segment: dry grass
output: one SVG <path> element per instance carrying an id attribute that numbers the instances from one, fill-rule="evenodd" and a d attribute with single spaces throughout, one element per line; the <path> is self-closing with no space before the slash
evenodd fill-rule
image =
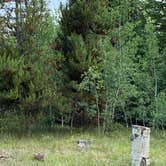
<path id="1" fill-rule="evenodd" d="M 8 154 L 10 157 L 4 160 L 0 159 L 0 166 L 56 166 L 126 166 L 130 165 L 130 155 L 131 151 L 130 146 L 130 130 L 124 129 L 125 130 L 115 131 L 109 136 L 98 135 L 91 131 L 76 131 L 72 134 L 68 131 L 60 132 L 60 130 L 49 132 L 42 132 L 33 134 L 32 137 L 28 137 L 21 135 L 0 134 L 0 151 Z M 152 134 L 151 139 L 151 156 L 150 154 L 151 162 L 151 166 L 166 166 L 166 140 L 164 136 L 165 132 L 160 135 Z M 76 141 L 80 139 L 85 139 L 91 142 L 89 149 L 81 149 L 77 146 Z M 39 152 L 46 155 L 44 161 L 40 161 L 34 160 L 33 156 L 35 152 Z"/>

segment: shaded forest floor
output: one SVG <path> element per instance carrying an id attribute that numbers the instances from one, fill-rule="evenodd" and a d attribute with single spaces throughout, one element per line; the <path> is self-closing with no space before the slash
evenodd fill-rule
<path id="1" fill-rule="evenodd" d="M 0 152 L 8 155 L 7 159 L 0 159 L 0 166 L 36 166 L 40 165 L 49 166 L 126 166 L 130 165 L 130 155 L 131 151 L 130 146 L 130 129 L 125 129 L 121 130 L 112 132 L 109 136 L 98 135 L 93 131 L 89 131 L 77 130 L 72 133 L 67 129 L 59 129 L 58 130 L 48 131 L 40 131 L 33 133 L 31 137 L 28 137 L 22 134 L 14 134 L 0 133 Z M 166 166 L 166 131 L 157 133 L 152 131 L 151 138 L 151 147 L 150 152 L 151 166 Z M 89 148 L 85 149 L 78 148 L 76 141 L 81 139 L 85 139 L 91 141 Z M 33 158 L 34 153 L 38 152 L 45 154 L 44 161 L 38 161 Z"/>

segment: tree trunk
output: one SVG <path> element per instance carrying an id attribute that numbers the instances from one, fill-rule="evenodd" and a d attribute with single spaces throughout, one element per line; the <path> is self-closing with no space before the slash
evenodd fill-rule
<path id="1" fill-rule="evenodd" d="M 72 135 L 73 125 L 73 115 L 72 113 L 70 125 L 71 129 L 70 131 Z"/>
<path id="2" fill-rule="evenodd" d="M 104 115 L 103 128 L 103 135 L 105 133 L 107 120 L 109 116 L 108 113 L 109 115 L 108 110 L 108 102 L 107 104 L 108 100 L 107 98 L 106 102 L 105 107 L 104 113 L 105 111 Z"/>
<path id="3" fill-rule="evenodd" d="M 124 106 L 123 105 L 123 110 L 125 118 L 126 125 L 127 129 L 129 127 L 127 117 Z"/>
<path id="4" fill-rule="evenodd" d="M 62 114 L 61 119 L 61 125 L 63 129 L 64 126 L 64 118 Z"/>
<path id="5" fill-rule="evenodd" d="M 97 115 L 97 123 L 98 129 L 98 133 L 100 133 L 100 115 L 99 102 L 99 98 L 98 93 L 96 88 L 95 86 L 96 99 Z"/>
<path id="6" fill-rule="evenodd" d="M 131 153 L 132 159 L 132 166 L 148 166 L 150 164 L 149 159 L 149 154 L 150 138 L 150 128 L 145 127 L 143 126 L 133 125 L 132 128 L 132 133 L 131 137 L 132 145 L 132 155 Z"/>
<path id="7" fill-rule="evenodd" d="M 32 125 L 31 122 L 30 117 L 26 117 L 26 124 L 25 128 L 26 126 L 26 131 L 29 138 L 32 134 L 31 125 Z"/>

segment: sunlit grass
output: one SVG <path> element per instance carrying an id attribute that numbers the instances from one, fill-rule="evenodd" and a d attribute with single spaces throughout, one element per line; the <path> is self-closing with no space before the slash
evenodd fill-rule
<path id="1" fill-rule="evenodd" d="M 90 131 L 75 131 L 71 133 L 67 130 L 60 132 L 60 129 L 51 132 L 41 131 L 37 133 L 32 134 L 32 137 L 27 137 L 23 135 L 11 134 L 4 134 L 4 133 L 0 135 L 0 151 L 4 151 L 10 155 L 10 158 L 5 160 L 0 160 L 0 166 L 35 166 L 39 165 L 50 166 L 126 166 L 130 165 L 130 156 L 131 152 L 130 145 L 130 130 L 126 129 L 112 132 L 109 136 L 99 135 L 94 132 Z M 166 140 L 162 133 L 159 135 L 153 134 L 151 136 L 151 150 L 150 157 L 152 166 L 166 166 Z M 91 143 L 88 149 L 83 150 L 77 147 L 76 141 L 80 139 L 85 139 L 90 141 Z M 45 154 L 45 158 L 44 161 L 37 161 L 33 159 L 33 154 L 37 152 Z"/>

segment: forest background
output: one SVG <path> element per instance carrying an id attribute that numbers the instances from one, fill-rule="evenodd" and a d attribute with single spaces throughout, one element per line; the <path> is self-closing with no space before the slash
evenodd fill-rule
<path id="1" fill-rule="evenodd" d="M 165 9 L 166 5 L 165 1 L 145 0 L 146 1 L 134 0 L 70 0 L 64 5 L 61 4 L 59 14 L 52 15 L 45 0 L 30 0 L 14 1 L 11 6 L 7 1 L 0 1 L 0 111 L 0 131 L 22 129 L 28 130 L 29 135 L 33 126 L 42 126 L 53 127 L 58 124 L 74 127 L 97 127 L 99 132 L 111 132 L 114 128 L 122 125 L 128 127 L 134 124 L 144 125 L 158 129 L 164 129 L 166 125 L 166 84 L 165 23 Z"/>

